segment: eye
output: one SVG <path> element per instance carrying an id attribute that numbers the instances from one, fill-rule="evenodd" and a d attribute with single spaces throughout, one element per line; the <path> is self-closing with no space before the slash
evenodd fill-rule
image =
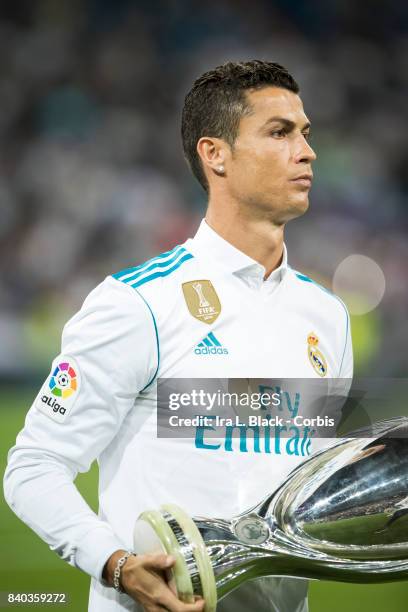
<path id="1" fill-rule="evenodd" d="M 286 130 L 283 128 L 279 129 L 277 129 L 272 131 L 271 134 L 273 137 L 280 138 L 284 137 L 286 133 Z"/>
<path id="2" fill-rule="evenodd" d="M 312 136 L 311 132 L 304 132 L 303 135 L 306 141 L 310 142 L 312 140 Z"/>

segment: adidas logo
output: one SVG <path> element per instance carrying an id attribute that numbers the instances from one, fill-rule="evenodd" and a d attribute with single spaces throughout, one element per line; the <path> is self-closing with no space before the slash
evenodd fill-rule
<path id="1" fill-rule="evenodd" d="M 201 342 L 197 344 L 196 348 L 194 350 L 195 354 L 200 355 L 217 355 L 228 354 L 228 349 L 224 348 L 219 341 L 211 331 Z"/>

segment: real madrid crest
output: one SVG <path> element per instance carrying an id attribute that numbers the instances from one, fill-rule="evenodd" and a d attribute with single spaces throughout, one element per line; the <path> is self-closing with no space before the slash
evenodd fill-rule
<path id="1" fill-rule="evenodd" d="M 221 304 L 217 294 L 210 280 L 194 280 L 182 284 L 182 287 L 185 300 L 190 313 L 198 320 L 211 325 L 218 317 L 221 311 Z"/>
<path id="2" fill-rule="evenodd" d="M 312 332 L 308 335 L 307 339 L 308 347 L 308 354 L 309 360 L 314 369 L 318 375 L 322 377 L 326 376 L 327 372 L 327 363 L 325 358 L 321 351 L 317 347 L 319 340 L 316 334 Z"/>

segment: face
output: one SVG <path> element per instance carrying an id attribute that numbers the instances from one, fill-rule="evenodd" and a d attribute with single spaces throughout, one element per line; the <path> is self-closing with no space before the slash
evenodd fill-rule
<path id="1" fill-rule="evenodd" d="M 312 176 L 311 163 L 317 158 L 309 144 L 310 124 L 304 112 L 302 102 L 298 95 L 286 89 L 275 87 L 266 87 L 262 89 L 246 91 L 246 95 L 252 107 L 251 113 L 241 118 L 238 135 L 233 147 L 227 151 L 226 168 L 226 178 L 228 182 L 228 190 L 233 198 L 252 215 L 269 218 L 277 223 L 283 223 L 302 214 L 307 210 L 309 203 L 308 199 Z"/>

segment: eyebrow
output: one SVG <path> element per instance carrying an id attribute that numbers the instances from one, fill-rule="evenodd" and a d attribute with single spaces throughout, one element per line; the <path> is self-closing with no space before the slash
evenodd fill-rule
<path id="1" fill-rule="evenodd" d="M 278 122 L 284 125 L 289 130 L 293 130 L 296 126 L 295 122 L 292 121 L 284 117 L 278 116 L 274 116 L 272 117 L 271 117 L 266 121 L 262 127 L 265 127 L 271 123 Z M 307 121 L 302 128 L 302 131 L 311 127 L 311 123 Z"/>

